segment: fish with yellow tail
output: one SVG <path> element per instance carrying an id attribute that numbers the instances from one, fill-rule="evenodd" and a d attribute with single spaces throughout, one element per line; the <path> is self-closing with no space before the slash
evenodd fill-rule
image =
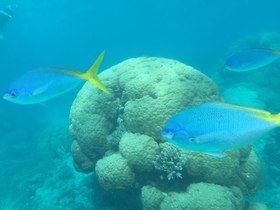
<path id="1" fill-rule="evenodd" d="M 218 157 L 225 157 L 221 152 L 225 150 L 229 150 L 242 147 L 252 143 L 264 134 L 277 127 L 280 126 L 280 114 L 273 115 L 269 112 L 257 109 L 220 102 L 210 102 L 186 110 L 178 113 L 169 119 L 162 131 L 163 138 L 172 143 L 184 149 L 202 152 Z"/>
<path id="2" fill-rule="evenodd" d="M 280 51 L 275 50 L 271 49 L 259 48 L 256 48 L 252 49 L 248 49 L 237 53 L 228 58 L 228 59 L 225 64 L 225 68 L 231 71 L 237 72 L 241 72 L 248 71 L 263 67 L 267 65 L 280 58 Z"/>
<path id="3" fill-rule="evenodd" d="M 97 75 L 99 67 L 104 57 L 105 51 L 103 51 L 88 71 L 84 73 L 77 71 L 64 68 L 48 67 L 43 67 L 33 70 L 27 72 L 23 75 L 15 80 L 5 92 L 3 98 L 11 102 L 19 104 L 28 104 L 43 103 L 48 100 L 55 97 L 65 93 L 73 89 L 79 85 L 85 80 L 90 82 L 95 85 L 101 90 L 109 94 L 109 90 L 104 86 L 100 80 Z"/>

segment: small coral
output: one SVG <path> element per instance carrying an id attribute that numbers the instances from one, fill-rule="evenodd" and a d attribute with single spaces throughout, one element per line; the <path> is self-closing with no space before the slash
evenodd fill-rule
<path id="1" fill-rule="evenodd" d="M 185 164 L 186 164 L 187 160 L 186 156 L 182 154 L 181 153 L 178 147 L 176 147 L 168 143 L 160 144 L 162 149 L 159 155 L 157 155 L 155 161 L 151 162 L 157 170 L 162 171 L 167 173 L 167 179 L 170 180 L 174 178 L 174 177 L 178 178 L 182 178 L 182 175 L 180 171 L 182 171 Z"/>

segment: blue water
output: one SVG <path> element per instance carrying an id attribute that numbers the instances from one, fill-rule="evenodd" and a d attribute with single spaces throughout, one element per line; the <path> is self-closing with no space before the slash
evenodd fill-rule
<path id="1" fill-rule="evenodd" d="M 0 90 L 2 94 L 12 80 L 26 71 L 39 66 L 55 66 L 87 71 L 101 51 L 106 49 L 106 54 L 101 67 L 101 71 L 128 58 L 142 56 L 155 56 L 175 59 L 192 66 L 214 79 L 219 86 L 222 92 L 241 83 L 253 83 L 259 87 L 258 102 L 246 101 L 245 105 L 259 106 L 273 112 L 280 111 L 279 94 L 276 98 L 279 88 L 276 71 L 261 71 L 269 81 L 254 72 L 252 77 L 247 73 L 241 75 L 235 75 L 222 69 L 222 64 L 237 45 L 241 48 L 262 47 L 277 47 L 280 51 L 280 39 L 276 38 L 262 42 L 255 41 L 247 36 L 257 37 L 261 33 L 280 34 L 279 22 L 280 16 L 279 10 L 280 4 L 279 0 L 239 0 L 231 1 L 211 0 L 178 0 L 174 1 L 166 0 L 98 0 L 26 0 L 22 1 L 8 1 L 18 4 L 13 19 L 4 26 L 3 32 L 4 38 L 0 40 L 0 63 L 1 75 Z M 120 208 L 113 195 L 101 196 L 105 194 L 91 174 L 86 175 L 75 172 L 71 162 L 70 148 L 71 139 L 68 133 L 68 116 L 71 105 L 79 88 L 69 93 L 48 102 L 48 106 L 33 105 L 21 106 L 0 99 L 0 209 L 56 209 L 71 209 Z M 272 156 L 268 155 L 272 149 L 279 148 L 280 144 L 274 140 L 265 146 L 267 154 L 260 154 L 265 169 L 269 171 L 267 180 L 275 182 L 268 186 L 264 184 L 264 193 L 255 199 L 261 202 L 266 200 L 271 208 L 277 208 L 277 202 L 271 198 L 271 193 L 280 197 L 280 183 L 279 155 L 279 150 L 273 151 Z M 140 208 L 139 199 L 135 194 L 135 205 Z M 57 133 L 61 140 L 56 140 L 50 133 Z M 274 68 L 280 67 L 279 62 L 274 62 Z M 7 1 L 0 1 L 0 5 L 6 5 Z M 269 200 L 264 197 L 265 193 L 270 196 Z M 122 204 L 128 207 L 131 203 Z"/>

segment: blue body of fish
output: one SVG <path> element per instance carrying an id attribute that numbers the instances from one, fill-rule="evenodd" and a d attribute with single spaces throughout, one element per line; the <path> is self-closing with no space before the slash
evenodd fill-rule
<path id="1" fill-rule="evenodd" d="M 177 114 L 170 118 L 167 123 L 162 132 L 163 137 L 170 142 L 182 148 L 190 150 L 199 151 L 215 155 L 216 156 L 223 157 L 220 153 L 222 151 L 241 147 L 249 144 L 256 140 L 259 137 L 272 129 L 280 125 L 280 115 L 272 115 L 268 112 L 256 109 L 238 106 L 220 102 L 212 102 L 188 109 Z"/>
<path id="2" fill-rule="evenodd" d="M 229 58 L 228 59 L 225 64 L 226 69 L 231 70 L 229 71 L 241 72 L 248 71 L 262 67 L 267 65 L 279 58 L 280 58 L 280 52 L 275 50 L 267 49 L 255 48 L 257 49 L 251 49 L 245 50 L 233 55 Z"/>
<path id="3" fill-rule="evenodd" d="M 101 90 L 107 93 L 111 93 L 107 89 L 102 83 L 97 76 L 98 69 L 104 57 L 105 51 L 103 51 L 100 55 L 95 62 L 87 72 L 83 73 L 73 70 L 62 68 L 46 67 L 33 70 L 27 72 L 23 75 L 16 79 L 5 92 L 3 98 L 14 103 L 21 104 L 29 104 L 42 103 L 50 99 L 65 93 L 73 89 L 86 80 L 97 86 Z"/>
<path id="4" fill-rule="evenodd" d="M 46 67 L 44 68 L 40 68 L 32 70 L 27 72 L 23 75 L 19 77 L 11 83 L 9 88 L 6 91 L 3 98 L 19 104 L 28 104 L 41 103 L 62 94 L 67 92 L 73 89 L 84 81 L 72 75 L 66 73 L 62 71 Z"/>

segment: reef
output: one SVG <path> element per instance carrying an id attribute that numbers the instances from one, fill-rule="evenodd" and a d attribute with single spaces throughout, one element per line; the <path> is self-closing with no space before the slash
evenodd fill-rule
<path id="1" fill-rule="evenodd" d="M 177 61 L 163 58 L 147 57 L 141 57 L 127 60 L 102 72 L 99 77 L 112 94 L 105 94 L 91 84 L 86 83 L 78 94 L 71 108 L 70 115 L 70 133 L 73 140 L 71 150 L 76 170 L 86 173 L 94 172 L 101 186 L 109 192 L 115 192 L 122 193 L 126 192 L 141 193 L 141 201 L 144 209 L 186 209 L 185 197 L 192 204 L 187 209 L 195 209 L 201 203 L 204 209 L 214 209 L 209 207 L 217 204 L 220 209 L 241 209 L 244 205 L 243 195 L 251 195 L 255 194 L 260 184 L 261 171 L 260 162 L 251 147 L 247 147 L 226 152 L 226 158 L 217 158 L 202 153 L 189 151 L 178 148 L 165 141 L 161 135 L 161 131 L 168 119 L 176 113 L 196 105 L 211 101 L 221 100 L 220 92 L 215 83 L 205 75 L 191 67 Z M 207 199 L 202 201 L 206 193 Z M 216 204 L 218 196 L 220 202 Z"/>

